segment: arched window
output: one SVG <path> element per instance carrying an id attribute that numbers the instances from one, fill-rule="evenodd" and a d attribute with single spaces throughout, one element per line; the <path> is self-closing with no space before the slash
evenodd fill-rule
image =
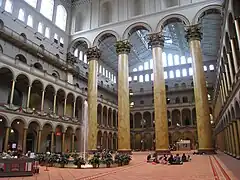
<path id="1" fill-rule="evenodd" d="M 133 72 L 137 72 L 137 68 L 135 68 L 134 67 Z"/>
<path id="2" fill-rule="evenodd" d="M 193 74 L 193 69 L 191 68 L 189 68 L 189 76 L 192 76 Z"/>
<path id="3" fill-rule="evenodd" d="M 141 64 L 138 68 L 139 71 L 142 71 L 143 70 L 143 66 Z"/>
<path id="4" fill-rule="evenodd" d="M 42 34 L 43 34 L 43 24 L 40 22 L 39 21 L 38 28 L 38 32 Z"/>
<path id="5" fill-rule="evenodd" d="M 50 20 L 52 21 L 53 14 L 54 4 L 54 0 L 42 0 L 40 9 L 40 13 Z"/>
<path id="6" fill-rule="evenodd" d="M 116 76 L 114 76 L 114 83 L 116 83 Z"/>
<path id="7" fill-rule="evenodd" d="M 190 64 L 192 63 L 192 59 L 193 58 L 189 57 L 188 56 L 187 63 L 191 63 Z"/>
<path id="8" fill-rule="evenodd" d="M 135 81 L 137 81 L 138 77 L 137 79 L 137 76 L 134 76 L 133 79 Z"/>
<path id="9" fill-rule="evenodd" d="M 204 65 L 203 68 L 206 73 L 207 70 L 207 66 Z"/>
<path id="10" fill-rule="evenodd" d="M 55 33 L 54 36 L 54 42 L 57 43 L 58 43 L 58 34 Z"/>
<path id="11" fill-rule="evenodd" d="M 74 52 L 74 56 L 77 57 L 78 57 L 78 49 L 75 49 Z"/>
<path id="12" fill-rule="evenodd" d="M 166 71 L 164 71 L 164 79 L 168 79 L 168 72 Z"/>
<path id="13" fill-rule="evenodd" d="M 151 58 L 149 62 L 150 66 L 150 69 L 153 69 L 153 60 Z"/>
<path id="14" fill-rule="evenodd" d="M 214 65 L 211 64 L 209 67 L 209 69 L 210 71 L 214 71 Z"/>
<path id="15" fill-rule="evenodd" d="M 87 59 L 87 55 L 85 53 L 84 55 L 84 63 L 88 63 Z"/>
<path id="16" fill-rule="evenodd" d="M 63 7 L 65 6 L 59 5 L 57 6 L 56 19 L 56 23 L 55 21 L 56 26 L 57 26 L 61 29 L 65 31 L 66 29 L 67 16 L 67 12 L 65 8 Z"/>
<path id="17" fill-rule="evenodd" d="M 112 73 L 111 80 L 114 81 L 114 75 Z"/>
<path id="18" fill-rule="evenodd" d="M 173 66 L 173 58 L 172 54 L 168 54 L 168 66 Z"/>
<path id="19" fill-rule="evenodd" d="M 167 67 L 167 59 L 165 51 L 164 53 L 163 51 L 162 56 L 163 66 L 166 67 Z"/>
<path id="20" fill-rule="evenodd" d="M 147 61 L 148 62 L 144 62 L 144 70 L 148 70 L 149 68 L 149 62 Z"/>
<path id="21" fill-rule="evenodd" d="M 4 7 L 5 11 L 6 11 L 10 13 L 12 13 L 13 7 L 13 5 L 12 0 L 6 0 L 5 5 L 5 9 Z"/>
<path id="22" fill-rule="evenodd" d="M 48 27 L 46 27 L 45 32 L 45 37 L 49 38 L 50 40 L 50 28 Z"/>
<path id="23" fill-rule="evenodd" d="M 169 78 L 174 78 L 174 73 L 172 69 L 169 73 Z"/>
<path id="24" fill-rule="evenodd" d="M 152 72 L 151 77 L 151 81 L 155 80 L 154 79 L 154 74 Z"/>
<path id="25" fill-rule="evenodd" d="M 108 77 L 108 70 L 106 70 L 106 77 Z"/>
<path id="26" fill-rule="evenodd" d="M 31 15 L 28 15 L 27 22 L 27 24 L 29 27 L 33 27 L 33 19 Z"/>
<path id="27" fill-rule="evenodd" d="M 181 77 L 181 74 L 179 69 L 178 69 L 174 72 L 176 72 L 176 76 L 177 78 Z"/>
<path id="28" fill-rule="evenodd" d="M 102 73 L 102 67 L 103 66 L 99 65 L 99 73 Z M 82 52 L 81 50 L 80 52 Z M 80 57 L 80 54 L 79 55 Z"/>
<path id="29" fill-rule="evenodd" d="M 140 75 L 139 78 L 139 82 L 143 82 L 144 80 L 143 79 L 143 75 Z"/>
<path id="30" fill-rule="evenodd" d="M 33 7 L 36 8 L 37 2 L 37 0 L 24 0 L 24 1 Z"/>
<path id="31" fill-rule="evenodd" d="M 103 66 L 102 73 L 103 71 L 103 76 L 105 76 L 105 68 Z"/>
<path id="32" fill-rule="evenodd" d="M 24 22 L 25 20 L 25 14 L 24 10 L 20 8 L 19 10 L 18 19 Z"/>
<path id="33" fill-rule="evenodd" d="M 181 64 L 186 64 L 186 60 L 185 56 L 181 56 Z"/>
<path id="34" fill-rule="evenodd" d="M 208 96 L 208 101 L 211 101 L 211 97 L 209 93 Z"/>
<path id="35" fill-rule="evenodd" d="M 111 2 L 107 1 L 108 2 L 103 3 L 101 7 L 101 25 L 104 24 L 110 23 L 112 20 L 112 11 Z"/>
<path id="36" fill-rule="evenodd" d="M 184 69 L 182 69 L 182 76 L 185 77 L 187 76 L 187 71 L 184 67 Z"/>
<path id="37" fill-rule="evenodd" d="M 174 65 L 179 65 L 180 64 L 179 59 L 179 55 L 174 55 Z"/>
<path id="38" fill-rule="evenodd" d="M 132 77 L 130 75 L 128 78 L 129 83 L 130 82 L 132 81 Z"/>
<path id="39" fill-rule="evenodd" d="M 146 74 L 145 77 L 145 82 L 149 82 L 150 78 L 149 79 L 149 74 Z"/>
<path id="40" fill-rule="evenodd" d="M 61 36 L 60 41 L 60 45 L 63 46 L 64 44 L 64 40 Z"/>
<path id="41" fill-rule="evenodd" d="M 79 54 L 79 60 L 82 61 L 83 59 L 83 51 L 80 51 Z M 101 70 L 101 66 L 100 64 L 100 69 L 98 70 Z M 101 73 L 101 72 L 100 71 L 100 73 Z"/>

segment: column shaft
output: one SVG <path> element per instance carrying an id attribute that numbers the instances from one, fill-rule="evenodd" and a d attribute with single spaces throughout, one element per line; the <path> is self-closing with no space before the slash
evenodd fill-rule
<path id="1" fill-rule="evenodd" d="M 234 78 L 232 66 L 231 61 L 231 57 L 229 53 L 227 53 L 228 64 L 230 75 L 231 83 L 231 87 L 234 82 Z"/>
<path id="2" fill-rule="evenodd" d="M 235 121 L 233 121 L 233 127 L 234 139 L 236 147 L 236 151 L 235 149 L 236 154 L 236 158 L 238 158 L 239 160 L 240 156 L 240 150 L 239 141 L 239 137 L 237 129 L 237 122 Z"/>
<path id="3" fill-rule="evenodd" d="M 57 94 L 54 94 L 54 98 L 53 107 L 53 114 L 56 114 L 56 104 Z"/>
<path id="4" fill-rule="evenodd" d="M 129 97 L 129 85 L 128 78 L 129 74 L 128 55 L 130 52 L 131 45 L 126 41 L 118 41 L 116 45 L 116 49 L 118 56 L 118 151 L 123 152 L 130 152 L 130 116 Z"/>
<path id="5" fill-rule="evenodd" d="M 55 132 L 51 132 L 51 153 L 55 152 L 54 151 L 54 142 Z"/>
<path id="6" fill-rule="evenodd" d="M 9 134 L 10 129 L 8 126 L 6 129 L 5 136 L 4 147 L 4 151 L 7 152 L 8 148 Z"/>
<path id="7" fill-rule="evenodd" d="M 66 116 L 67 106 L 67 98 L 65 98 L 64 101 L 64 111 L 63 116 Z"/>
<path id="8" fill-rule="evenodd" d="M 40 153 L 41 147 L 41 136 L 42 130 L 39 130 L 38 133 L 38 140 L 37 144 L 38 142 L 37 147 L 37 152 Z"/>
<path id="9" fill-rule="evenodd" d="M 71 148 L 71 152 L 74 152 L 75 150 L 75 146 L 74 148 L 75 142 L 75 134 L 74 133 L 72 134 L 71 143 L 72 143 Z"/>
<path id="10" fill-rule="evenodd" d="M 225 72 L 227 83 L 228 91 L 231 91 L 231 87 L 230 82 L 228 69 L 226 64 L 224 64 L 225 68 Z"/>
<path id="11" fill-rule="evenodd" d="M 12 80 L 12 86 L 11 91 L 10 102 L 10 106 L 14 105 L 13 104 L 13 100 L 14 96 L 15 85 L 16 81 L 14 80 Z"/>
<path id="12" fill-rule="evenodd" d="M 89 61 L 88 81 L 88 150 L 91 154 L 91 152 L 95 152 L 97 148 L 97 129 L 98 125 L 97 120 L 97 97 L 98 79 L 97 74 L 98 64 L 98 60 L 100 57 L 100 50 L 96 48 L 89 48 L 87 52 L 88 61 Z"/>
<path id="13" fill-rule="evenodd" d="M 229 149 L 229 154 L 232 155 L 233 153 L 232 142 L 231 138 L 230 125 L 227 126 L 228 135 Z"/>
<path id="14" fill-rule="evenodd" d="M 76 108 L 76 100 L 74 100 L 73 105 L 73 113 L 72 117 L 75 118 Z"/>
<path id="15" fill-rule="evenodd" d="M 26 109 L 30 108 L 29 107 L 30 102 L 31 90 L 31 86 L 29 86 L 28 91 L 27 102 Z"/>
<path id="16" fill-rule="evenodd" d="M 232 146 L 232 154 L 235 158 L 236 154 L 236 151 L 234 138 L 233 125 L 231 122 L 230 127 L 231 140 Z"/>
<path id="17" fill-rule="evenodd" d="M 212 135 L 212 129 L 210 121 L 210 116 L 209 105 L 208 101 L 205 75 L 203 67 L 203 61 L 201 49 L 201 45 L 200 41 L 201 39 L 201 35 L 200 28 L 195 25 L 190 27 L 187 31 L 187 38 L 189 43 L 190 51 L 192 56 L 193 62 L 192 60 L 193 78 L 194 86 L 195 104 L 196 108 L 197 124 L 198 140 L 199 144 L 198 151 L 206 153 L 212 153 L 214 149 L 213 150 Z"/>
<path id="18" fill-rule="evenodd" d="M 65 151 L 65 133 L 62 133 L 62 153 L 66 152 Z"/>
<path id="19" fill-rule="evenodd" d="M 234 69 L 236 75 L 238 72 L 238 65 L 237 60 L 238 62 L 237 57 L 237 55 L 235 46 L 234 41 L 232 38 L 230 41 L 232 52 L 233 57 Z"/>
<path id="20" fill-rule="evenodd" d="M 22 148 L 23 146 L 22 150 L 25 155 L 26 151 L 26 143 L 27 133 L 27 129 L 24 128 L 23 139 L 23 144 Z"/>
<path id="21" fill-rule="evenodd" d="M 223 77 L 223 82 L 226 95 L 227 97 L 229 93 L 228 94 L 228 90 L 226 80 L 225 73 L 221 74 L 223 75 L 222 79 Z"/>
<path id="22" fill-rule="evenodd" d="M 41 107 L 41 111 L 44 111 L 44 101 L 45 91 L 43 89 L 42 94 Z"/>

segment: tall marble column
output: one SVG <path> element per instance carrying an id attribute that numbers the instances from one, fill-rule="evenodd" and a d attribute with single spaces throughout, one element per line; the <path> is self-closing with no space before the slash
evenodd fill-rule
<path id="1" fill-rule="evenodd" d="M 237 40 L 239 47 L 240 45 L 240 26 L 239 21 L 240 17 L 236 17 L 234 21 L 235 28 L 236 28 Z"/>
<path id="2" fill-rule="evenodd" d="M 54 151 L 54 142 L 55 132 L 53 132 L 55 131 L 51 132 L 51 153 L 55 152 Z"/>
<path id="3" fill-rule="evenodd" d="M 238 134 L 237 126 L 237 122 L 235 119 L 233 122 L 233 127 L 234 139 L 236 147 L 236 151 L 235 149 L 236 154 L 236 158 L 239 159 L 240 159 L 240 149 L 239 142 L 240 140 Z"/>
<path id="4" fill-rule="evenodd" d="M 42 130 L 40 130 L 38 131 L 38 135 L 37 148 L 37 152 L 40 153 L 41 147 L 41 138 Z"/>
<path id="5" fill-rule="evenodd" d="M 153 61 L 154 84 L 154 109 L 155 131 L 155 139 L 156 147 L 155 151 L 160 154 L 162 154 L 169 153 L 169 149 L 168 128 L 167 110 L 166 97 L 165 81 L 164 76 L 164 68 L 163 64 L 162 55 L 164 43 L 164 37 L 162 33 L 155 33 L 149 35 L 149 44 L 152 49 Z"/>
<path id="6" fill-rule="evenodd" d="M 44 110 L 44 100 L 45 94 L 45 90 L 42 90 L 42 94 L 41 105 L 41 112 L 45 111 Z"/>
<path id="7" fill-rule="evenodd" d="M 31 92 L 31 85 L 29 85 L 28 89 L 28 93 L 27 100 L 26 109 L 28 109 L 30 104 Z"/>
<path id="8" fill-rule="evenodd" d="M 128 55 L 130 52 L 131 48 L 131 44 L 127 41 L 118 41 L 115 46 L 116 46 L 116 51 L 118 55 L 118 151 L 121 152 L 125 152 L 129 153 L 131 151 L 130 146 L 130 117 L 129 96 L 129 85 L 128 78 L 129 74 Z"/>
<path id="9" fill-rule="evenodd" d="M 96 47 L 92 47 L 94 48 L 89 48 L 87 52 L 87 56 L 89 64 L 88 75 L 88 152 L 91 153 L 95 152 L 97 149 L 97 126 L 98 128 L 97 119 L 97 92 L 98 82 L 97 73 L 98 65 L 98 61 L 100 57 L 100 50 Z"/>
<path id="10" fill-rule="evenodd" d="M 7 152 L 8 148 L 9 135 L 10 127 L 6 127 L 5 136 L 4 147 L 4 151 Z"/>
<path id="11" fill-rule="evenodd" d="M 22 150 L 25 155 L 26 152 L 26 145 L 27 131 L 29 129 L 25 128 L 24 127 L 23 138 L 23 144 L 22 148 L 23 146 Z"/>
<path id="12" fill-rule="evenodd" d="M 198 25 L 195 25 L 188 27 L 186 33 L 186 37 L 189 44 L 191 54 L 193 61 L 192 60 L 193 77 L 194 87 L 195 103 L 196 109 L 197 123 L 198 143 L 199 141 L 198 150 L 200 152 L 209 153 L 213 153 L 214 149 L 213 147 L 212 136 L 212 129 L 210 121 L 210 115 L 208 99 L 207 95 L 206 80 L 204 71 L 203 66 L 203 60 L 201 48 L 201 38 L 202 34 L 200 29 Z"/>
<path id="13" fill-rule="evenodd" d="M 74 152 L 75 150 L 75 146 L 74 148 L 75 142 L 75 133 L 73 133 L 71 139 L 71 152 Z"/>
<path id="14" fill-rule="evenodd" d="M 66 152 L 65 151 L 65 132 L 62 132 L 62 146 L 61 150 L 62 148 L 62 153 Z"/>
<path id="15" fill-rule="evenodd" d="M 14 93 L 16 80 L 14 79 L 13 78 L 12 83 L 11 93 L 10 100 L 10 104 L 9 102 L 11 108 L 13 104 Z"/>
<path id="16" fill-rule="evenodd" d="M 53 114 L 56 114 L 56 104 L 57 94 L 55 92 L 54 96 L 53 109 Z"/>

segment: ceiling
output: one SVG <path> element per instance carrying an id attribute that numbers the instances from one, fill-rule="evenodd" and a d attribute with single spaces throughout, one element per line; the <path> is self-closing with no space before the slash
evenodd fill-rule
<path id="1" fill-rule="evenodd" d="M 203 35 L 203 38 L 201 42 L 202 50 L 204 56 L 210 56 L 209 60 L 216 60 L 220 43 L 221 23 L 222 19 L 220 14 L 215 14 L 217 13 L 213 11 L 205 14 L 199 19 L 201 23 Z M 177 52 L 181 55 L 189 54 L 189 49 L 188 44 L 185 37 L 185 32 L 184 25 L 179 22 L 171 22 L 165 26 L 163 31 L 165 38 L 164 51 L 169 50 L 167 51 L 172 51 Z M 148 42 L 147 37 L 148 31 L 142 29 L 138 29 L 131 34 L 129 39 L 132 46 L 131 51 L 129 55 L 129 65 L 130 67 L 135 65 L 149 60 L 153 57 L 150 49 L 148 49 Z M 118 66 L 117 57 L 115 47 L 116 40 L 114 36 L 109 35 L 102 38 L 99 43 L 99 47 L 101 51 L 101 60 L 108 66 L 117 72 Z"/>

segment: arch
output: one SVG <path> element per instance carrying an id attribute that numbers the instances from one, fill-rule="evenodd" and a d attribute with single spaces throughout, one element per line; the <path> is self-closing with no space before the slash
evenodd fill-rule
<path id="1" fill-rule="evenodd" d="M 27 60 L 24 55 L 20 54 L 18 54 L 15 56 L 15 60 L 18 60 L 26 64 L 27 64 Z"/>
<path id="2" fill-rule="evenodd" d="M 28 83 L 29 86 L 30 82 L 30 79 L 28 74 L 22 73 L 20 73 L 16 75 L 16 79 L 23 77 L 27 79 Z"/>
<path id="3" fill-rule="evenodd" d="M 57 26 L 64 31 L 66 30 L 67 18 L 68 14 L 67 16 L 67 12 L 64 6 L 62 5 L 58 5 L 57 8 L 56 12 L 56 16 L 55 25 Z"/>
<path id="4" fill-rule="evenodd" d="M 1 68 L 0 66 L 0 73 L 1 75 L 1 71 L 5 70 L 4 73 L 9 72 L 10 72 L 12 79 L 15 77 L 15 73 L 10 67 L 6 66 L 2 66 Z"/>
<path id="5" fill-rule="evenodd" d="M 175 108 L 172 112 L 172 125 L 175 126 L 180 126 L 181 124 L 180 120 L 181 116 L 180 118 L 181 115 L 180 110 L 176 109 Z"/>
<path id="6" fill-rule="evenodd" d="M 87 48 L 93 47 L 92 46 L 90 42 L 87 38 L 83 37 L 80 37 L 76 39 L 71 42 L 69 46 L 68 51 L 69 51 L 73 54 L 74 49 L 78 46 L 84 43 L 85 44 L 87 45 Z"/>
<path id="7" fill-rule="evenodd" d="M 186 108 L 185 107 L 182 111 L 182 119 L 183 125 L 187 126 L 190 125 L 191 125 L 191 110 Z"/>
<path id="8" fill-rule="evenodd" d="M 33 67 L 34 65 L 34 69 L 35 68 L 42 71 L 43 69 L 43 67 L 40 63 L 36 62 L 38 63 L 34 63 Z"/>
<path id="9" fill-rule="evenodd" d="M 192 24 L 198 24 L 200 20 L 206 13 L 207 12 L 210 10 L 214 10 L 212 9 L 218 10 L 221 15 L 222 7 L 221 5 L 210 5 L 205 7 L 204 7 L 197 12 L 192 21 Z"/>
<path id="10" fill-rule="evenodd" d="M 11 123 L 9 122 L 11 122 L 9 118 L 4 114 L 1 114 L 0 112 L 0 119 L 2 116 L 5 120 L 6 125 L 5 123 L 6 127 L 10 127 L 11 125 Z"/>
<path id="11" fill-rule="evenodd" d="M 152 125 L 152 119 L 151 121 L 152 117 L 151 119 L 151 113 L 147 111 L 143 113 L 143 119 L 144 119 L 146 123 L 145 124 L 147 128 L 150 128 Z"/>
<path id="12" fill-rule="evenodd" d="M 35 119 L 31 119 L 27 124 L 27 126 L 28 128 L 31 123 L 35 123 L 40 127 L 38 128 L 42 129 L 42 126 L 39 120 Z"/>
<path id="13" fill-rule="evenodd" d="M 231 112 L 230 121 L 234 120 L 235 118 L 235 112 L 233 106 L 231 106 Z"/>
<path id="14" fill-rule="evenodd" d="M 51 121 L 47 121 L 43 123 L 42 128 L 43 128 L 47 125 L 49 125 L 52 129 L 53 131 L 55 128 L 52 122 Z"/>
<path id="15" fill-rule="evenodd" d="M 141 126 L 142 114 L 140 112 L 136 112 L 134 115 L 135 127 L 136 128 L 141 128 Z"/>
<path id="16" fill-rule="evenodd" d="M 144 22 L 137 22 L 133 24 L 127 27 L 127 28 L 124 32 L 122 38 L 123 40 L 128 39 L 129 35 L 131 32 L 133 30 L 140 27 L 148 31 L 150 32 L 148 33 L 152 33 L 152 29 L 150 25 Z"/>
<path id="17" fill-rule="evenodd" d="M 96 47 L 94 46 L 98 46 L 98 43 L 101 39 L 102 38 L 107 35 L 111 35 L 115 37 L 118 42 L 120 39 L 120 35 L 116 32 L 112 30 L 107 30 L 105 31 L 104 31 L 98 34 L 95 38 L 93 42 L 93 46 Z"/>
<path id="18" fill-rule="evenodd" d="M 49 84 L 47 84 L 45 88 L 45 92 L 46 92 L 48 87 L 48 89 L 51 88 L 55 94 L 56 90 L 53 85 Z"/>
<path id="19" fill-rule="evenodd" d="M 11 119 L 10 124 L 11 126 L 13 123 L 14 122 L 17 120 L 23 121 L 21 122 L 25 125 L 23 126 L 26 127 L 28 123 L 27 122 L 23 117 L 19 116 L 15 116 L 15 117 Z"/>
<path id="20" fill-rule="evenodd" d="M 67 95 L 67 99 L 68 98 L 72 96 L 74 101 L 75 99 L 75 95 L 71 92 L 70 91 Z M 60 90 L 60 89 L 59 88 L 59 90 Z"/>
<path id="21" fill-rule="evenodd" d="M 157 25 L 156 32 L 161 32 L 164 27 L 165 26 L 169 23 L 174 22 L 183 22 L 184 25 L 189 26 L 190 24 L 190 20 L 189 22 L 188 18 L 181 14 L 173 14 L 165 16 L 163 19 L 161 19 Z"/>
<path id="22" fill-rule="evenodd" d="M 236 114 L 235 115 L 238 120 L 240 117 L 240 108 L 239 104 L 237 100 L 235 100 L 234 106 Z"/>

